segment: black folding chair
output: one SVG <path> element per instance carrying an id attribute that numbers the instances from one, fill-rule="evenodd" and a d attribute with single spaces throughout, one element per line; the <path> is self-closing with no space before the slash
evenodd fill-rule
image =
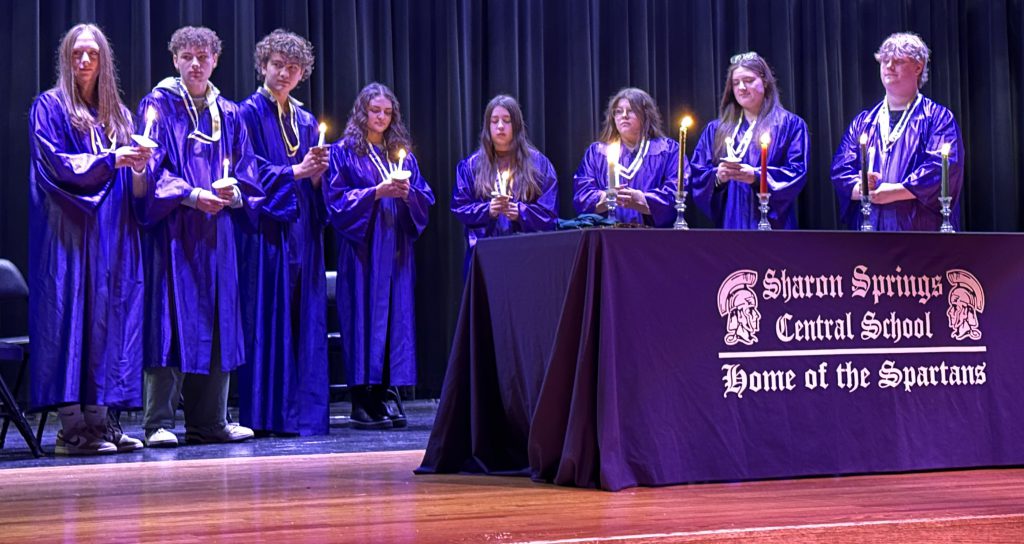
<path id="1" fill-rule="evenodd" d="M 1 373 L 0 375 L 0 418 L 4 420 L 0 432 L 0 449 L 5 443 L 9 424 L 13 421 L 34 456 L 38 458 L 43 455 L 39 440 L 34 436 L 23 411 L 16 398 L 27 369 L 29 338 L 25 337 L 16 337 L 0 338 L 0 362 L 18 362 L 19 366 L 14 392 L 9 388 Z M 14 264 L 7 260 L 0 259 L 0 304 L 19 300 L 27 303 L 29 291 L 23 276 Z"/>

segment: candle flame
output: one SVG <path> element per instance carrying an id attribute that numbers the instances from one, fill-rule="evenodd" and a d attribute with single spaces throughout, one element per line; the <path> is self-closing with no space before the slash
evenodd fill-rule
<path id="1" fill-rule="evenodd" d="M 327 127 L 326 123 L 321 122 L 320 124 L 319 122 L 319 131 L 321 134 L 326 133 Z"/>
<path id="2" fill-rule="evenodd" d="M 406 150 L 403 148 L 399 150 L 398 155 L 399 159 L 403 159 L 404 160 L 407 155 Z"/>
<path id="3" fill-rule="evenodd" d="M 944 157 L 948 157 L 948 156 L 950 152 L 951 146 L 949 143 L 944 143 L 941 148 L 941 152 Z"/>
<path id="4" fill-rule="evenodd" d="M 761 135 L 760 139 L 760 143 L 762 148 L 767 148 L 770 142 L 771 138 L 769 133 L 765 132 Z"/>
<path id="5" fill-rule="evenodd" d="M 617 164 L 619 159 L 620 153 L 620 145 L 617 141 L 607 145 L 606 152 L 607 159 L 610 164 Z"/>
<path id="6" fill-rule="evenodd" d="M 859 141 L 861 145 L 866 145 L 868 140 L 868 137 L 866 133 L 862 133 L 860 137 Z"/>
<path id="7" fill-rule="evenodd" d="M 146 116 L 147 122 L 152 122 L 156 119 L 157 113 L 154 107 L 150 106 L 147 110 Z"/>
<path id="8" fill-rule="evenodd" d="M 691 116 L 687 115 L 682 118 L 680 127 L 684 130 L 691 128 L 694 122 Z"/>
<path id="9" fill-rule="evenodd" d="M 506 170 L 501 172 L 501 177 L 503 182 L 507 182 L 509 178 L 510 175 L 508 170 Z"/>

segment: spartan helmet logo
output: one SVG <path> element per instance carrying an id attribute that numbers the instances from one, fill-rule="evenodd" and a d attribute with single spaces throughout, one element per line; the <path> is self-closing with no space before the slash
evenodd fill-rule
<path id="1" fill-rule="evenodd" d="M 947 313 L 952 338 L 956 340 L 972 339 L 977 340 L 983 336 L 979 328 L 978 314 L 983 313 L 985 302 L 985 295 L 980 283 L 970 272 L 960 269 L 947 270 L 946 278 L 952 286 L 948 295 L 949 306 Z"/>
<path id="2" fill-rule="evenodd" d="M 752 345 L 758 341 L 757 336 L 759 329 L 761 315 L 758 310 L 758 299 L 752 288 L 757 282 L 757 272 L 750 270 L 737 270 L 726 278 L 719 288 L 717 299 L 718 310 L 721 316 L 726 318 L 726 333 L 724 340 L 727 345 L 733 345 L 740 343 L 747 345 Z"/>

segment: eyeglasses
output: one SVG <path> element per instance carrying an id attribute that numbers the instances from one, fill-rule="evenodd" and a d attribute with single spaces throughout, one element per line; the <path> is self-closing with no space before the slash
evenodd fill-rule
<path id="1" fill-rule="evenodd" d="M 634 111 L 630 109 L 626 109 L 616 108 L 613 112 L 613 116 L 616 118 L 632 117 L 636 115 Z"/>
<path id="2" fill-rule="evenodd" d="M 737 64 L 746 61 L 755 60 L 759 58 L 758 54 L 753 51 L 749 52 L 735 55 L 730 58 L 730 64 Z"/>

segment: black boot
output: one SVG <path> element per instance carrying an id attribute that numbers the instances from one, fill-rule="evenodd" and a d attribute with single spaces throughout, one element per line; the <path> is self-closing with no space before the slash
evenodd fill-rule
<path id="1" fill-rule="evenodd" d="M 378 430 L 391 428 L 392 424 L 390 419 L 384 414 L 382 414 L 374 401 L 369 386 L 350 386 L 350 393 L 352 401 L 352 406 L 351 419 L 353 428 L 361 430 Z"/>
<path id="2" fill-rule="evenodd" d="M 399 392 L 397 387 L 392 387 L 384 390 L 384 400 L 385 408 L 394 428 L 403 428 L 408 425 L 406 416 Z"/>

